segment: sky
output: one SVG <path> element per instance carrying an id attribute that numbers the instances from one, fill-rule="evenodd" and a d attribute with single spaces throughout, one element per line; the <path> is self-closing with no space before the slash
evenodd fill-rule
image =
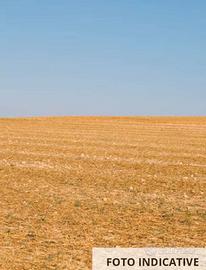
<path id="1" fill-rule="evenodd" d="M 17 0 L 0 0 L 0 117 L 51 115 L 206 115 L 206 0 L 200 0 L 103 0 Z"/>

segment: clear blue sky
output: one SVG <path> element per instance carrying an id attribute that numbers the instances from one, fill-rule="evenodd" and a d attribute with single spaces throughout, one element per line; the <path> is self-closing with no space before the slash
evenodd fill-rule
<path id="1" fill-rule="evenodd" d="M 55 115 L 206 115 L 206 0 L 91 0 L 87 1 L 73 0 L 0 0 L 0 116 Z"/>

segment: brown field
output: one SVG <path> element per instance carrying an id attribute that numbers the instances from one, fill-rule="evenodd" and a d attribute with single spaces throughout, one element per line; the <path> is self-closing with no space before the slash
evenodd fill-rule
<path id="1" fill-rule="evenodd" d="M 206 240 L 206 117 L 61 117 L 55 118 L 0 119 L 0 270 L 28 270 L 32 269 L 77 270 L 91 269 L 91 247 L 144 247 L 148 246 L 165 247 L 205 247 Z"/>

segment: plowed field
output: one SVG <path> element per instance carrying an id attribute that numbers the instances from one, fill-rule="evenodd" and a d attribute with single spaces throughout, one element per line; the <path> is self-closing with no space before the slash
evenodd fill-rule
<path id="1" fill-rule="evenodd" d="M 91 269 L 91 247 L 143 247 L 147 246 L 168 247 L 205 247 L 206 240 L 206 117 L 59 117 L 44 118 L 0 119 L 0 270 L 26 270 L 35 269 L 76 270 Z"/>

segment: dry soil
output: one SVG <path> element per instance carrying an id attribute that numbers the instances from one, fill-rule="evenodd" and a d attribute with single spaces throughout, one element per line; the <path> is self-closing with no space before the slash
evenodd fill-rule
<path id="1" fill-rule="evenodd" d="M 91 269 L 91 253 L 92 247 L 146 247 L 150 246 L 163 247 L 205 247 L 206 240 L 206 117 L 64 117 L 54 118 L 0 119 L 0 270 L 37 270 L 41 269 L 76 270 Z"/>

